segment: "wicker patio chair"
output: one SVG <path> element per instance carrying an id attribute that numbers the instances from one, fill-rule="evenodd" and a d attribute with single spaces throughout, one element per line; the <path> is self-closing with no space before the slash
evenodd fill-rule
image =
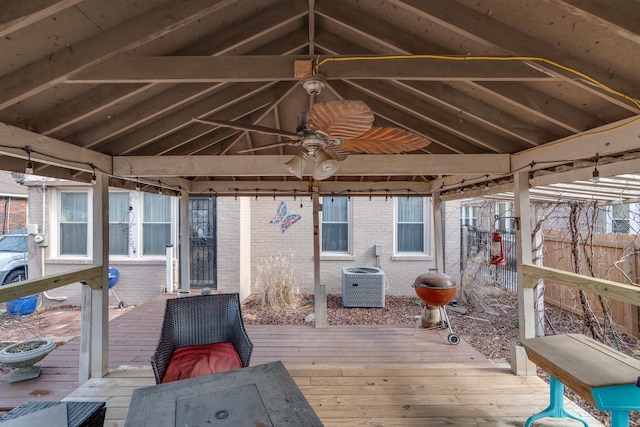
<path id="1" fill-rule="evenodd" d="M 236 293 L 193 296 L 166 300 L 164 319 L 158 344 L 152 357 L 151 362 L 157 385 L 162 382 L 174 352 L 177 348 L 227 342 L 232 343 L 240 359 L 243 368 L 249 365 L 253 346 L 246 332 L 241 313 L 239 295 Z"/>

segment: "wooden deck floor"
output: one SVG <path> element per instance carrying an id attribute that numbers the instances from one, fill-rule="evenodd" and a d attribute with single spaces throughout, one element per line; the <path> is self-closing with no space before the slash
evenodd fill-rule
<path id="1" fill-rule="evenodd" d="M 402 365 L 286 365 L 287 369 L 323 423 L 327 427 L 363 426 L 378 427 L 422 427 L 426 426 L 493 427 L 522 426 L 528 416 L 545 408 L 548 403 L 548 385 L 537 377 L 521 377 L 511 374 L 508 367 L 485 363 L 461 364 L 434 364 Z M 64 400 L 81 401 L 107 401 L 106 427 L 123 427 L 130 399 L 135 388 L 154 385 L 153 375 L 150 368 L 133 367 L 114 370 L 104 379 L 93 379 L 73 392 Z M 565 419 L 545 419 L 536 422 L 536 427 L 575 427 L 581 424 Z M 591 427 L 604 427 L 574 404 L 567 401 L 566 408 L 585 418 Z"/>
<path id="2" fill-rule="evenodd" d="M 247 325 L 248 332 L 254 344 L 251 365 L 282 360 L 326 426 L 522 426 L 528 416 L 541 410 L 548 404 L 548 384 L 536 377 L 517 377 L 505 366 L 493 364 L 464 341 L 454 347 L 446 341 L 447 331 L 418 329 L 414 334 L 414 326 L 330 326 L 326 329 L 316 329 L 311 326 L 279 326 Z M 154 384 L 149 361 L 157 340 L 166 296 L 160 296 L 110 321 L 110 373 L 106 378 L 94 379 L 80 388 L 78 382 L 78 339 L 74 339 L 54 351 L 42 361 L 42 375 L 37 379 L 10 384 L 7 377 L 0 378 L 0 406 L 9 409 L 26 400 L 60 401 L 67 397 L 72 400 L 106 400 L 108 405 L 106 426 L 122 426 L 133 388 Z M 535 426 L 569 426 L 576 425 L 564 420 L 555 420 Z M 590 425 L 602 426 L 570 402 L 573 411 L 587 417 Z"/>

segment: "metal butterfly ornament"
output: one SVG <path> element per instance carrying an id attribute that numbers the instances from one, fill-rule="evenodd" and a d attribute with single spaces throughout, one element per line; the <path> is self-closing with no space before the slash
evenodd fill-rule
<path id="1" fill-rule="evenodd" d="M 301 219 L 301 215 L 297 214 L 287 214 L 287 208 L 285 202 L 281 201 L 276 213 L 270 223 L 279 224 L 282 232 L 284 232 L 292 225 Z"/>

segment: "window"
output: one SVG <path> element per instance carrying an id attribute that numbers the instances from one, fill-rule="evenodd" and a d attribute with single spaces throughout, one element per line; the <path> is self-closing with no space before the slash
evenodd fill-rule
<path id="1" fill-rule="evenodd" d="M 461 206 L 461 226 L 477 227 L 477 222 L 479 207 L 475 206 Z"/>
<path id="2" fill-rule="evenodd" d="M 141 192 L 116 190 L 109 192 L 109 256 L 140 258 L 144 256 L 166 256 L 166 246 L 174 242 L 176 230 L 174 197 Z M 67 257 L 92 257 L 93 226 L 91 197 L 92 191 L 71 190 L 67 188 L 56 189 L 52 202 L 55 206 L 51 213 L 51 223 L 56 224 L 52 239 L 57 249 L 57 255 Z"/>
<path id="3" fill-rule="evenodd" d="M 396 253 L 427 253 L 427 206 L 426 199 L 421 197 L 399 197 L 395 199 L 396 201 Z"/>
<path id="4" fill-rule="evenodd" d="M 496 211 L 497 209 L 496 215 L 498 216 L 498 220 L 495 223 L 496 229 L 504 231 L 511 230 L 513 229 L 513 217 L 513 210 L 511 204 L 507 202 L 501 202 L 497 204 Z"/>
<path id="5" fill-rule="evenodd" d="M 615 233 L 628 234 L 630 229 L 630 225 L 629 221 L 630 215 L 630 205 L 612 205 L 612 232 Z"/>
<path id="6" fill-rule="evenodd" d="M 88 192 L 77 192 L 61 191 L 60 196 L 59 251 L 60 255 L 88 255 L 88 219 L 89 217 Z"/>
<path id="7" fill-rule="evenodd" d="M 171 244 L 171 197 L 148 193 L 144 193 L 142 230 L 143 234 L 143 255 L 164 255 L 166 252 L 166 247 Z"/>
<path id="8" fill-rule="evenodd" d="M 349 253 L 350 249 L 349 242 L 350 227 L 349 218 L 349 202 L 347 197 L 323 197 L 322 203 L 321 220 L 321 248 L 322 252 L 328 252 Z"/>
<path id="9" fill-rule="evenodd" d="M 129 192 L 109 192 L 109 255 L 128 255 L 128 251 L 130 235 L 129 218 L 130 213 L 129 206 Z"/>

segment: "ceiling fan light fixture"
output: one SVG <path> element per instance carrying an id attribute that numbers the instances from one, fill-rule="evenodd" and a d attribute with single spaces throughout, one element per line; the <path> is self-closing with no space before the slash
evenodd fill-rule
<path id="1" fill-rule="evenodd" d="M 322 76 L 318 75 L 312 75 L 302 80 L 302 85 L 303 87 L 309 95 L 319 95 L 325 87 L 325 80 Z"/>
<path id="2" fill-rule="evenodd" d="M 284 162 L 284 167 L 293 175 L 297 177 L 298 179 L 302 179 L 303 173 L 306 163 L 306 159 L 302 154 L 297 154 L 285 163 Z"/>
<path id="3" fill-rule="evenodd" d="M 330 177 L 338 171 L 339 166 L 338 161 L 332 158 L 325 152 L 321 151 L 316 154 L 315 159 L 314 176 L 313 176 L 315 180 L 323 180 Z"/>

